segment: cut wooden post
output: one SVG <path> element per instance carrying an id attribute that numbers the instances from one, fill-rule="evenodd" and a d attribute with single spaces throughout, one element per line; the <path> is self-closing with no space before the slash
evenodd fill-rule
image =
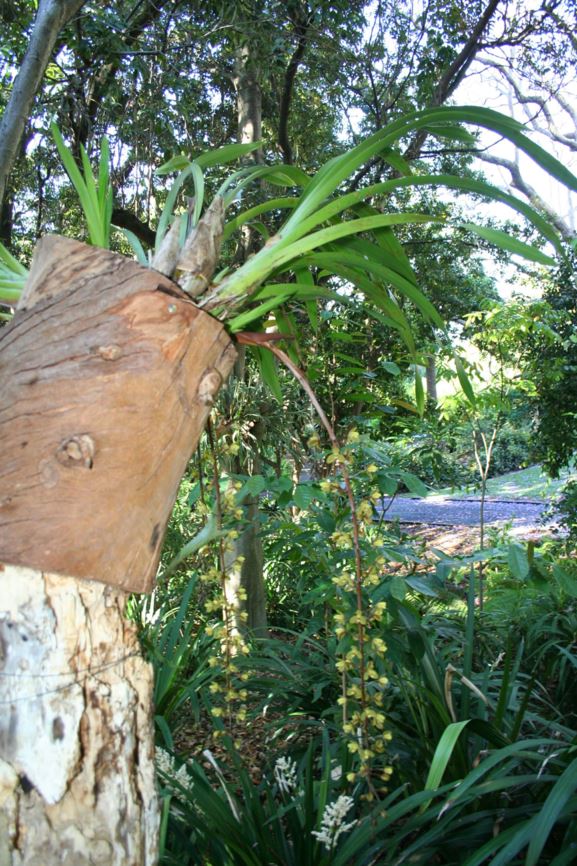
<path id="1" fill-rule="evenodd" d="M 180 481 L 206 421 L 215 394 L 234 362 L 235 350 L 220 323 L 196 307 L 172 281 L 121 256 L 65 238 L 47 236 L 38 245 L 24 297 L 13 322 L 0 336 L 0 443 L 0 561 L 86 579 L 94 579 L 140 593 L 152 589 L 165 529 Z"/>
<path id="2" fill-rule="evenodd" d="M 232 368 L 236 352 L 220 323 L 200 311 L 172 281 L 114 253 L 51 236 L 38 244 L 24 296 L 12 324 L 0 333 L 0 564 L 0 724 L 0 866 L 61 866 L 153 866 L 157 857 L 158 808 L 155 787 L 151 702 L 152 670 L 140 657 L 134 630 L 122 617 L 127 594 L 152 589 L 166 525 L 188 460 L 196 447 L 216 393 Z"/>

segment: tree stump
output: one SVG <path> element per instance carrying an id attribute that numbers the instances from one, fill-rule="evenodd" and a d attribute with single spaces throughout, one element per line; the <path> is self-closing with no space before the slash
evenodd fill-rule
<path id="1" fill-rule="evenodd" d="M 0 617 L 1 676 L 0 693 L 0 866 L 111 866 L 153 866 L 157 860 L 158 836 L 158 811 L 154 765 L 154 736 L 151 711 L 152 669 L 141 657 L 135 630 L 122 616 L 127 593 L 97 581 L 80 581 L 7 565 L 1 569 L 2 599 Z"/>
<path id="2" fill-rule="evenodd" d="M 0 442 L 0 570 L 0 866 L 61 866 L 153 866 L 157 856 L 158 809 L 154 781 L 151 668 L 140 658 L 135 633 L 122 616 L 128 593 L 152 590 L 164 534 L 182 475 L 199 439 L 215 395 L 232 368 L 236 353 L 220 323 L 201 311 L 168 278 L 115 254 L 59 237 L 47 237 L 38 244 L 24 296 L 12 323 L 0 333 Z"/>

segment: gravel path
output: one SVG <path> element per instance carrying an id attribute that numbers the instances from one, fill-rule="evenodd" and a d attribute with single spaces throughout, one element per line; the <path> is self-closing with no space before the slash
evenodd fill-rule
<path id="1" fill-rule="evenodd" d="M 384 496 L 383 503 L 386 519 L 398 519 L 403 523 L 419 523 L 431 525 L 458 526 L 478 526 L 480 518 L 480 499 L 460 499 L 442 496 L 432 496 L 424 499 L 400 496 L 392 498 Z M 540 519 L 542 514 L 547 507 L 547 503 L 531 500 L 509 500 L 487 499 L 485 503 L 485 524 L 512 521 L 513 528 L 525 531 L 541 526 Z"/>

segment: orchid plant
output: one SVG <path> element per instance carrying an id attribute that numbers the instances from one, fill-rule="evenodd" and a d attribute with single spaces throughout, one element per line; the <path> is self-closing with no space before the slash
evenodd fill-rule
<path id="1" fill-rule="evenodd" d="M 225 322 L 229 332 L 258 331 L 272 315 L 280 332 L 287 331 L 283 307 L 290 301 L 303 302 L 315 323 L 317 298 L 347 300 L 347 292 L 340 291 L 342 286 L 355 287 L 365 298 L 368 310 L 385 325 L 396 330 L 413 358 L 418 359 L 418 350 L 400 299 L 408 299 L 431 326 L 444 331 L 444 321 L 419 287 L 409 257 L 394 232 L 397 228 L 435 222 L 473 233 L 487 243 L 541 265 L 553 266 L 555 258 L 502 230 L 433 214 L 391 210 L 392 195 L 399 190 L 440 187 L 502 203 L 524 218 L 559 255 L 563 256 L 562 240 L 553 226 L 530 205 L 484 181 L 455 175 L 415 172 L 401 154 L 400 144 L 419 129 L 472 147 L 476 141 L 464 123 L 497 132 L 568 188 L 577 191 L 577 178 L 562 164 L 524 134 L 522 125 L 512 118 L 486 108 L 472 106 L 432 108 L 407 114 L 327 163 L 312 178 L 296 166 L 251 166 L 234 171 L 222 184 L 206 207 L 205 171 L 247 156 L 258 144 L 227 145 L 192 159 L 177 155 L 156 172 L 162 176 L 178 170 L 158 224 L 154 251 L 147 254 L 139 241 L 131 232 L 124 231 L 139 261 L 176 279 L 200 307 Z M 94 178 L 86 152 L 82 152 L 82 174 L 54 124 L 52 131 L 65 168 L 75 188 L 85 216 L 91 244 L 109 246 L 112 208 L 112 195 L 108 165 L 108 143 L 103 138 L 98 174 Z M 261 234 L 265 241 L 260 251 L 238 266 L 218 271 L 221 242 L 248 224 Z M 0 301 L 13 304 L 26 278 L 26 270 L 4 249 L 0 248 Z M 395 177 L 343 194 L 342 185 L 375 156 L 390 164 Z M 257 180 L 292 191 L 290 195 L 275 197 L 243 211 L 239 206 L 244 189 Z M 195 191 L 184 213 L 175 214 L 179 194 L 190 179 Z M 276 232 L 270 237 L 261 217 L 287 215 Z M 458 357 L 455 369 L 467 397 L 474 402 L 474 395 Z M 425 397 L 417 374 L 416 409 L 423 410 Z M 270 364 L 262 369 L 273 390 L 279 390 Z M 235 211 L 227 223 L 226 214 Z"/>

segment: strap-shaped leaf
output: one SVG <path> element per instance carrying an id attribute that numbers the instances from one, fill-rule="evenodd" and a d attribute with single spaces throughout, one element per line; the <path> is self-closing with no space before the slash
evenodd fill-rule
<path id="1" fill-rule="evenodd" d="M 535 246 L 527 244 L 515 238 L 504 231 L 483 226 L 473 223 L 467 222 L 461 224 L 461 227 L 477 235 L 492 244 L 502 249 L 521 256 L 529 260 L 542 264 L 551 266 L 555 264 L 555 260 L 545 254 Z"/>

